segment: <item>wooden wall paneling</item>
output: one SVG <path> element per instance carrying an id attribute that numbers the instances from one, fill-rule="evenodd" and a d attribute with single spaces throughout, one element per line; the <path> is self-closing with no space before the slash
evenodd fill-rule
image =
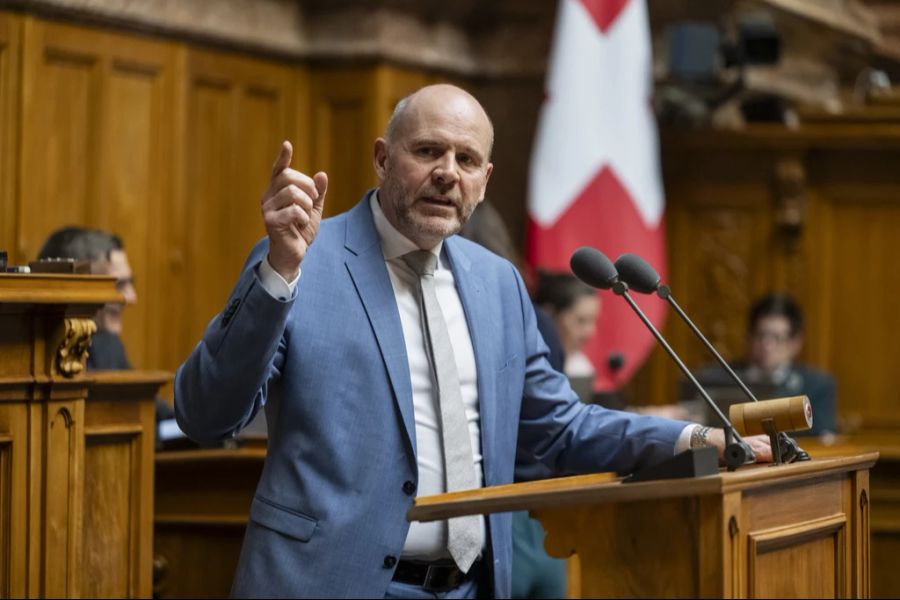
<path id="1" fill-rule="evenodd" d="M 429 84 L 443 82 L 443 78 L 433 76 L 422 71 L 383 64 L 377 67 L 375 71 L 375 79 L 376 89 L 373 95 L 373 99 L 376 104 L 375 119 L 373 123 L 372 140 L 383 135 L 383 133 L 396 105 L 401 99 L 422 87 Z"/>
<path id="2" fill-rule="evenodd" d="M 34 259 L 48 233 L 67 224 L 90 225 L 110 230 L 122 236 L 136 280 L 139 302 L 124 312 L 123 338 L 133 364 L 139 367 L 162 360 L 157 344 L 158 324 L 166 320 L 159 298 L 165 285 L 165 271 L 169 269 L 160 229 L 166 198 L 171 193 L 175 56 L 173 44 L 29 18 L 25 22 L 25 57 L 22 159 L 19 242 L 20 260 Z"/>
<path id="3" fill-rule="evenodd" d="M 823 343 L 829 354 L 821 366 L 831 369 L 838 380 L 841 392 L 841 411 L 848 425 L 873 429 L 900 427 L 900 418 L 896 410 L 900 397 L 894 378 L 896 333 L 900 328 L 900 316 L 897 312 L 895 299 L 900 290 L 900 263 L 895 259 L 894 250 L 900 225 L 900 204 L 896 202 L 900 179 L 896 166 L 900 152 L 874 148 L 868 151 L 833 151 L 826 154 L 814 165 L 817 185 L 828 202 L 832 216 L 825 224 L 829 228 L 820 232 L 821 244 L 831 245 L 830 260 L 815 260 L 813 268 L 821 284 L 817 292 L 830 300 L 827 313 L 818 315 L 820 327 L 831 321 L 832 326 L 825 330 L 830 337 Z M 827 276 L 828 272 L 845 276 Z"/>
<path id="4" fill-rule="evenodd" d="M 312 160 L 313 140 L 312 134 L 313 126 L 312 120 L 311 91 L 312 86 L 310 70 L 306 65 L 297 64 L 292 67 L 294 81 L 293 86 L 293 106 L 289 113 L 293 123 L 293 128 L 286 137 L 292 142 L 294 150 L 292 165 L 303 173 L 313 173 L 317 170 Z"/>
<path id="5" fill-rule="evenodd" d="M 740 359 L 744 354 L 746 314 L 751 302 L 770 287 L 773 257 L 770 182 L 772 178 L 772 160 L 762 152 L 743 150 L 723 151 L 719 147 L 673 151 L 664 156 L 667 201 L 666 214 L 669 280 L 675 298 L 720 352 L 728 359 Z M 678 382 L 683 376 L 662 348 L 655 348 L 628 388 L 631 402 L 660 404 L 678 401 Z M 673 312 L 669 311 L 663 333 L 691 369 L 711 364 L 714 360 Z M 610 296 L 605 296 L 606 301 L 620 301 Z"/>
<path id="6" fill-rule="evenodd" d="M 531 150 L 545 93 L 543 77 L 538 76 L 527 77 L 483 78 L 467 84 L 456 79 L 450 80 L 474 93 L 486 109 L 493 123 L 495 131 L 495 141 L 492 156 L 494 167 L 485 197 L 500 211 L 516 245 L 523 252 L 526 246 L 527 221 L 528 175 L 530 171 Z M 622 301 L 613 298 L 609 301 Z"/>
<path id="7" fill-rule="evenodd" d="M 90 175 L 96 172 L 98 158 L 97 149 L 102 111 L 102 54 L 96 38 L 86 31 L 61 24 L 48 23 L 26 16 L 24 26 L 21 182 L 19 205 L 18 258 L 23 261 L 35 257 L 48 233 L 65 224 L 86 224 L 89 214 L 88 206 L 97 195 L 97 180 Z"/>
<path id="8" fill-rule="evenodd" d="M 802 353 L 803 360 L 829 371 L 833 370 L 834 364 L 831 360 L 833 353 L 831 346 L 835 329 L 842 326 L 831 319 L 835 298 L 825 291 L 834 288 L 837 280 L 844 279 L 843 274 L 835 267 L 835 241 L 832 234 L 835 229 L 834 221 L 835 217 L 834 206 L 826 191 L 820 188 L 815 181 L 810 181 L 806 189 L 807 213 L 804 228 L 803 243 L 805 259 L 804 287 L 787 287 L 802 304 L 806 321 L 806 328 Z M 808 170 L 814 168 L 817 159 L 815 153 L 808 157 Z M 838 397 L 839 414 L 845 408 Z"/>
<path id="9" fill-rule="evenodd" d="M 187 200 L 187 155 L 188 149 L 187 132 L 189 79 L 188 74 L 188 47 L 183 43 L 176 43 L 174 49 L 173 76 L 173 104 L 171 115 L 172 142 L 169 149 L 170 174 L 168 191 L 162 203 L 162 213 L 156 228 L 159 252 L 156 260 L 163 264 L 158 272 L 161 279 L 139 288 L 138 292 L 143 294 L 146 302 L 151 302 L 160 308 L 160 320 L 154 324 L 154 351 L 149 358 L 147 366 L 174 372 L 186 357 L 190 348 L 182 333 L 193 318 L 189 308 L 188 265 L 187 260 L 189 239 L 187 225 L 189 207 Z M 160 389 L 160 396 L 172 401 L 173 387 L 171 381 Z"/>
<path id="10" fill-rule="evenodd" d="M 17 210 L 15 199 L 17 181 L 18 143 L 20 130 L 18 114 L 20 94 L 20 67 L 22 18 L 16 14 L 0 13 L 0 249 L 8 251 L 10 261 L 16 259 L 15 230 Z"/>
<path id="11" fill-rule="evenodd" d="M 380 134 L 378 124 L 384 116 L 377 113 L 379 106 L 384 106 L 386 101 L 376 102 L 378 76 L 376 68 L 352 68 L 316 67 L 311 70 L 312 148 L 313 170 L 328 172 L 329 188 L 325 209 L 326 216 L 338 214 L 352 208 L 367 189 L 376 185 L 377 181 L 372 164 L 374 139 Z"/>
<path id="12" fill-rule="evenodd" d="M 178 361 L 183 360 L 200 338 L 210 318 L 221 311 L 251 248 L 265 233 L 261 216 L 259 200 L 270 180 L 271 168 L 281 142 L 296 131 L 293 96 L 294 74 L 289 66 L 221 52 L 187 49 L 187 123 L 184 185 L 186 253 L 186 296 L 183 310 L 190 310 L 191 317 L 183 328 Z"/>
<path id="13" fill-rule="evenodd" d="M 171 148 L 174 142 L 172 123 L 174 103 L 173 86 L 175 54 L 173 44 L 154 42 L 138 38 L 103 34 L 105 55 L 102 67 L 103 79 L 98 153 L 97 194 L 88 207 L 88 221 L 122 236 L 135 277 L 138 302 L 124 311 L 123 336 L 133 366 L 140 368 L 158 364 L 162 358 L 156 344 L 161 324 L 166 322 L 160 299 L 166 293 L 165 278 L 169 266 L 159 224 L 163 221 L 166 198 L 171 191 L 172 171 Z"/>

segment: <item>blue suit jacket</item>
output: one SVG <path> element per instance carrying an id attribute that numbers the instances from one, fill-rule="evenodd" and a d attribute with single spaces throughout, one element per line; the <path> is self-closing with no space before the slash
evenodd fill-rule
<path id="1" fill-rule="evenodd" d="M 202 340 L 177 373 L 175 404 L 179 424 L 188 435 L 202 442 L 231 437 L 265 405 L 269 434 L 267 460 L 251 507 L 248 527 L 232 591 L 235 596 L 382 597 L 393 575 L 393 557 L 400 557 L 408 529 L 406 515 L 415 498 L 404 491 L 404 483 L 417 481 L 416 445 L 412 397 L 406 350 L 397 305 L 366 196 L 353 210 L 322 222 L 320 233 L 303 261 L 302 274 L 293 299 L 272 299 L 259 282 L 256 268 L 268 251 L 265 239 L 254 248 L 223 312 L 212 320 Z M 456 235 L 444 243 L 468 323 L 476 360 L 485 486 L 504 484 L 520 479 L 612 470 L 623 472 L 670 457 L 684 423 L 616 412 L 580 403 L 563 376 L 548 366 L 546 347 L 536 327 L 533 309 L 518 273 L 509 262 Z M 511 587 L 511 515 L 490 515 L 487 563 L 491 570 L 494 596 L 507 597 Z"/>

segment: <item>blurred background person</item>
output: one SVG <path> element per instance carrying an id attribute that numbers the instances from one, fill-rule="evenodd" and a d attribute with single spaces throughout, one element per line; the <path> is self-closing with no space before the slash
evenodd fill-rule
<path id="1" fill-rule="evenodd" d="M 565 357 L 564 367 L 563 371 L 572 379 L 588 379 L 592 385 L 595 372 L 594 366 L 583 351 L 586 344 L 596 334 L 596 325 L 600 312 L 600 298 L 595 289 L 582 282 L 570 273 L 541 271 L 538 275 L 538 281 L 534 302 L 551 316 L 558 332 Z M 585 401 L 590 401 L 590 398 L 581 397 Z"/>
<path id="2" fill-rule="evenodd" d="M 799 306 L 793 298 L 785 294 L 773 293 L 760 298 L 751 308 L 748 319 L 748 361 L 744 366 L 744 377 L 748 384 L 765 383 L 777 385 L 777 396 L 807 395 L 813 408 L 813 428 L 804 432 L 797 432 L 797 435 L 831 436 L 837 432 L 836 384 L 832 376 L 796 361 L 802 349 L 804 340 L 804 316 Z"/>
<path id="3" fill-rule="evenodd" d="M 68 226 L 53 232 L 46 240 L 38 255 L 38 259 L 62 258 L 89 261 L 91 274 L 116 277 L 116 290 L 123 295 L 124 303 L 109 303 L 99 310 L 94 319 L 97 325 L 97 332 L 93 335 L 91 348 L 87 361 L 87 368 L 93 370 L 115 370 L 132 368 L 120 336 L 122 331 L 122 312 L 125 306 L 136 304 L 137 298 L 131 267 L 119 236 L 101 230 L 74 226 Z"/>
<path id="4" fill-rule="evenodd" d="M 38 256 L 38 260 L 57 258 L 80 260 L 90 262 L 90 274 L 109 276 L 116 278 L 116 289 L 123 297 L 123 301 L 104 305 L 94 317 L 98 329 L 93 335 L 86 365 L 88 370 L 96 371 L 109 370 L 127 370 L 132 368 L 120 336 L 122 332 L 122 315 L 124 307 L 138 302 L 132 271 L 122 241 L 117 235 L 98 229 L 73 226 L 68 226 L 52 232 L 43 245 Z M 174 420 L 174 412 L 162 399 L 156 398 L 156 422 Z"/>
<path id="5" fill-rule="evenodd" d="M 837 431 L 836 384 L 832 376 L 797 361 L 804 342 L 804 316 L 798 304 L 791 296 L 781 293 L 771 293 L 758 299 L 748 311 L 745 359 L 733 363 L 732 367 L 759 400 L 800 395 L 809 397 L 813 412 L 813 426 L 809 430 L 796 432 L 791 435 L 821 436 L 829 442 Z M 720 365 L 711 364 L 695 372 L 697 379 L 727 416 L 730 404 L 747 402 L 748 398 Z M 695 417 L 710 424 L 719 423 L 696 396 L 688 402 L 699 409 L 705 416 L 689 414 L 685 418 Z M 685 396 L 696 393 L 683 379 L 681 388 L 688 391 Z"/>

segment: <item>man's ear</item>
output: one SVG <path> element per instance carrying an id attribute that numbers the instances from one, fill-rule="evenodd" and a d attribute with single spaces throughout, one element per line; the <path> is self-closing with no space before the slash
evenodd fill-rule
<path id="1" fill-rule="evenodd" d="M 493 163 L 488 163 L 485 174 L 485 178 L 481 195 L 477 203 L 478 204 L 482 203 L 485 200 L 487 184 L 493 169 Z"/>
<path id="2" fill-rule="evenodd" d="M 388 159 L 388 146 L 385 139 L 380 137 L 375 140 L 373 151 L 373 162 L 375 170 L 379 180 L 384 180 L 386 169 L 386 163 Z"/>

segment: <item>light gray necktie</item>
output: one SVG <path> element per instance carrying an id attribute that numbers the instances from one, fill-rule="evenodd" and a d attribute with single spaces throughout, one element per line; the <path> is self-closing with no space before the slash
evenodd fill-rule
<path id="1" fill-rule="evenodd" d="M 434 279 L 437 257 L 429 251 L 415 251 L 402 257 L 407 265 L 419 275 L 420 309 L 425 336 L 438 393 L 447 492 L 477 488 L 477 482 L 469 430 L 460 388 L 457 366 L 446 323 L 437 300 Z M 448 549 L 461 571 L 467 572 L 483 547 L 481 516 L 474 515 L 448 519 Z"/>

